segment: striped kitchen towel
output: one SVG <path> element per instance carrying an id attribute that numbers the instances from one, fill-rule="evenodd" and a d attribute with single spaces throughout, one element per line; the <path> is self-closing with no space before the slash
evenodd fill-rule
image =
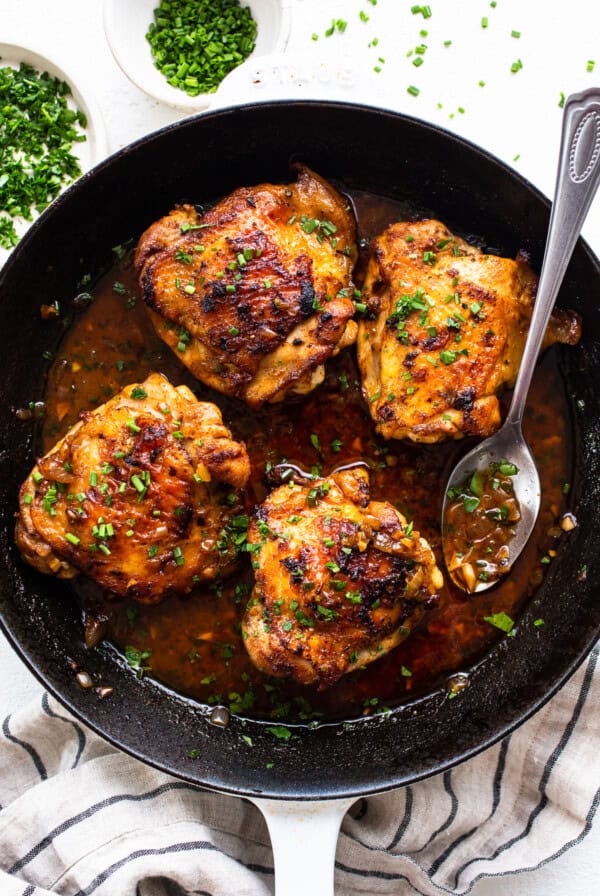
<path id="1" fill-rule="evenodd" d="M 0 745 L 0 896 L 242 896 L 266 896 L 274 889 L 273 862 L 266 825 L 256 808 L 247 801 L 200 790 L 143 765 L 116 750 L 85 729 L 56 702 L 45 695 L 41 702 L 5 720 Z M 589 830 L 600 796 L 600 671 L 594 676 L 599 652 L 598 647 L 562 690 L 535 716 L 503 742 L 447 773 L 396 791 L 359 800 L 344 819 L 336 856 L 336 894 L 466 894 L 481 877 L 507 874 L 544 865 L 581 840 Z"/>

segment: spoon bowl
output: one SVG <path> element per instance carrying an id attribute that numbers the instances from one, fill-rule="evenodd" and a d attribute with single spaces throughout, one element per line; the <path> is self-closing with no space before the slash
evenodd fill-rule
<path id="1" fill-rule="evenodd" d="M 471 479 L 475 471 L 488 471 L 494 464 L 511 463 L 518 471 L 512 478 L 514 494 L 519 506 L 520 517 L 513 530 L 515 534 L 506 542 L 507 554 L 502 566 L 502 575 L 507 574 L 527 543 L 538 516 L 541 498 L 540 480 L 535 460 L 518 423 L 507 421 L 498 432 L 475 447 L 464 456 L 454 468 L 447 484 L 442 509 L 442 534 L 446 566 L 449 574 L 455 584 L 462 589 L 474 593 L 486 590 L 498 581 L 498 577 L 487 578 L 487 563 L 483 557 L 478 568 L 477 561 L 469 564 L 468 578 L 465 574 L 465 567 L 458 575 L 447 527 L 447 513 L 452 501 L 453 492 L 460 489 L 463 484 Z"/>
<path id="2" fill-rule="evenodd" d="M 562 281 L 588 211 L 600 182 L 600 87 L 569 96 L 565 104 L 556 184 L 543 263 L 529 330 L 506 421 L 499 431 L 465 455 L 451 473 L 444 494 L 442 513 L 442 545 L 448 573 L 458 587 L 470 593 L 486 590 L 507 574 L 529 539 L 538 515 L 541 501 L 540 481 L 534 459 L 522 433 L 521 423 L 529 388 L 548 322 Z M 488 574 L 487 552 L 492 552 L 489 536 L 472 539 L 466 554 L 458 555 L 453 543 L 454 532 L 447 518 L 450 505 L 476 472 L 475 491 L 467 490 L 463 508 L 467 517 L 478 509 L 480 502 L 477 495 L 483 481 L 489 481 L 493 465 L 504 461 L 515 466 L 517 472 L 511 473 L 512 485 L 509 490 L 511 503 L 515 497 L 519 508 L 513 507 L 512 524 L 504 527 L 500 552 L 493 555 L 502 558 L 495 564 L 493 576 Z"/>

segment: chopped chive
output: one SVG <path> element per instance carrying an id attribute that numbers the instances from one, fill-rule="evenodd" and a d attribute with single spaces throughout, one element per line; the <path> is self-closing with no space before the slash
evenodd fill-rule
<path id="1" fill-rule="evenodd" d="M 311 444 L 319 453 L 323 453 L 318 435 L 315 433 L 310 433 L 310 440 Z"/>
<path id="2" fill-rule="evenodd" d="M 146 486 L 137 474 L 134 474 L 131 478 L 131 483 L 139 493 L 146 492 Z"/>
<path id="3" fill-rule="evenodd" d="M 420 14 L 422 15 L 424 19 L 431 18 L 432 14 L 431 8 L 427 5 L 415 5 L 411 7 L 411 12 L 413 15 Z"/>
<path id="4" fill-rule="evenodd" d="M 164 76 L 168 84 L 192 96 L 215 92 L 224 77 L 247 58 L 254 49 L 257 35 L 257 26 L 249 7 L 230 0 L 196 0 L 192 3 L 163 0 L 154 11 L 154 16 L 146 34 L 155 66 Z M 184 232 L 197 228 L 187 224 Z"/>

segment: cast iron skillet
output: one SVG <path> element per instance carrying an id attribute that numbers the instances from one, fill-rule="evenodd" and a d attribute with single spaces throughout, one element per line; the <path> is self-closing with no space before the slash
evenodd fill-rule
<path id="1" fill-rule="evenodd" d="M 292 726 L 293 738 L 281 743 L 261 723 L 233 718 L 227 730 L 209 724 L 206 708 L 149 680 L 139 682 L 110 647 L 87 653 L 83 644 L 81 619 L 65 585 L 38 574 L 21 562 L 12 541 L 18 487 L 34 462 L 32 426 L 16 419 L 14 410 L 42 397 L 46 364 L 41 355 L 60 334 L 62 325 L 40 321 L 40 303 L 71 299 L 84 272 L 99 272 L 111 262 L 111 247 L 135 236 L 179 201 L 213 199 L 241 185 L 288 179 L 290 159 L 300 159 L 322 174 L 353 187 L 416 203 L 461 232 L 485 235 L 488 243 L 511 255 L 525 248 L 539 271 L 548 219 L 548 202 L 526 181 L 480 149 L 418 120 L 366 107 L 322 102 L 285 102 L 219 111 L 177 123 L 128 146 L 85 175 L 52 206 L 29 231 L 0 274 L 0 330 L 3 342 L 0 370 L 3 387 L 0 430 L 0 549 L 5 567 L 0 579 L 0 608 L 3 627 L 16 650 L 42 682 L 63 704 L 106 739 L 143 761 L 193 783 L 240 795 L 303 799 L 351 796 L 395 787 L 446 769 L 498 740 L 542 705 L 581 663 L 600 633 L 597 559 L 600 554 L 600 368 L 600 264 L 581 241 L 577 247 L 559 301 L 583 314 L 583 339 L 580 347 L 559 352 L 573 411 L 574 462 L 572 500 L 579 527 L 563 542 L 544 582 L 520 620 L 515 638 L 502 638 L 471 673 L 471 686 L 452 702 L 442 690 L 384 716 L 360 720 L 350 726 L 329 723 L 315 730 Z M 102 700 L 76 683 L 73 662 L 90 673 L 96 683 L 114 686 L 112 697 Z M 245 747 L 240 734 L 251 735 L 255 748 Z M 541 630 L 531 624 L 540 615 L 546 622 Z M 186 755 L 192 747 L 200 752 L 196 761 Z"/>

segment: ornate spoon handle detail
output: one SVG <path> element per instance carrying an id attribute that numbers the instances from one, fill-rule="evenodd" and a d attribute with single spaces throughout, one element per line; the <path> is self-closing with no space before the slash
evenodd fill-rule
<path id="1" fill-rule="evenodd" d="M 507 419 L 510 423 L 520 421 L 522 416 L 529 387 L 541 345 L 557 294 L 589 208 L 600 182 L 600 87 L 570 96 L 565 104 L 561 145 L 555 195 L 550 218 L 548 237 L 532 319 Z"/>

